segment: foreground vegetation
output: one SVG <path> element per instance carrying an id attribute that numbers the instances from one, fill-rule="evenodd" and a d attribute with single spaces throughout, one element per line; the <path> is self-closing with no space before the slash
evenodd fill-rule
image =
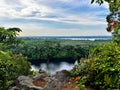
<path id="1" fill-rule="evenodd" d="M 96 48 L 92 50 L 90 54 L 89 53 L 88 58 L 81 59 L 79 65 L 76 66 L 76 70 L 75 71 L 71 73 L 73 77 L 75 77 L 76 82 L 77 80 L 77 84 L 80 89 L 80 90 L 84 90 L 86 86 L 87 87 L 90 87 L 96 90 L 120 90 L 120 21 L 119 23 L 120 17 L 120 0 L 91 0 L 93 4 L 93 2 L 99 3 L 101 5 L 102 3 L 107 2 L 109 6 L 110 13 L 107 17 L 106 19 L 108 23 L 108 26 L 107 31 L 110 32 L 112 31 L 112 33 L 114 37 L 113 41 L 109 44 L 105 44 L 102 46 Z"/>
<path id="2" fill-rule="evenodd" d="M 110 44 L 106 44 L 100 47 L 98 47 L 92 50 L 88 57 L 88 58 L 80 60 L 80 64 L 77 66 L 76 67 L 76 71 L 71 73 L 75 77 L 80 77 L 81 80 L 78 82 L 78 86 L 81 88 L 85 87 L 86 86 L 92 87 L 93 88 L 97 90 L 119 90 L 120 88 L 120 46 L 119 48 L 120 44 L 120 43 L 113 42 Z"/>
<path id="3" fill-rule="evenodd" d="M 20 29 L 18 28 L 12 28 L 6 29 L 1 27 L 0 30 L 0 90 L 8 90 L 9 86 L 13 83 L 16 78 L 21 75 L 26 75 L 31 74 L 30 67 L 31 69 L 30 63 L 28 62 L 26 57 L 22 57 L 24 56 L 20 54 L 16 55 L 18 54 L 13 54 L 11 51 L 3 50 L 3 47 L 7 47 L 7 45 L 16 45 L 14 46 L 18 45 L 18 42 L 20 42 L 16 37 L 18 31 L 19 33 Z"/>

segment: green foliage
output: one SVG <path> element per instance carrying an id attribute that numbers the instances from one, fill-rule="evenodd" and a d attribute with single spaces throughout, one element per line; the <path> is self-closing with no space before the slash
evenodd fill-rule
<path id="1" fill-rule="evenodd" d="M 9 44 L 17 44 L 21 41 L 16 38 L 17 34 L 18 35 L 17 31 L 18 32 L 22 31 L 18 28 L 11 28 L 5 29 L 4 27 L 0 27 L 0 43 L 3 43 L 8 45 Z"/>
<path id="2" fill-rule="evenodd" d="M 120 22 L 119 21 L 120 21 L 120 0 L 91 0 L 91 3 L 95 2 L 96 3 L 100 4 L 100 5 L 103 4 L 104 2 L 107 2 L 109 6 L 109 11 L 111 12 L 107 15 L 106 20 L 108 22 L 108 28 L 107 29 L 108 32 L 111 32 L 112 31 L 113 34 L 113 36 L 117 37 L 117 36 L 120 36 L 120 33 L 119 33 L 120 32 Z M 115 27 L 113 26 L 114 20 L 117 23 Z M 113 31 L 112 30 L 113 30 Z"/>
<path id="3" fill-rule="evenodd" d="M 101 5 L 102 3 L 103 5 L 103 0 L 91 0 L 91 3 L 95 2 Z"/>
<path id="4" fill-rule="evenodd" d="M 30 74 L 30 70 L 31 66 L 30 68 L 30 64 L 31 63 L 27 62 L 27 58 L 26 58 L 21 55 L 17 55 L 13 54 L 10 52 L 8 52 L 0 51 L 0 90 L 7 90 L 8 86 L 12 84 L 13 83 L 13 79 L 14 81 L 18 76 L 22 75 L 26 75 Z"/>
<path id="5" fill-rule="evenodd" d="M 32 71 L 32 75 L 34 76 L 38 76 L 39 74 L 39 72 L 37 71 Z"/>
<path id="6" fill-rule="evenodd" d="M 76 67 L 76 71 L 74 72 L 72 72 L 72 74 L 74 77 L 79 76 L 81 77 L 81 81 L 77 84 L 80 85 L 82 85 L 80 84 L 94 88 L 97 90 L 115 90 L 120 89 L 120 46 L 119 48 L 120 44 L 115 42 L 114 42 L 110 44 L 106 44 L 101 47 L 96 48 L 93 50 L 92 51 L 87 59 L 83 60 L 81 60 L 80 64 Z"/>
<path id="7" fill-rule="evenodd" d="M 108 42 L 109 41 L 82 41 L 78 40 L 80 41 L 68 40 L 54 40 L 48 39 L 50 40 L 38 39 L 29 39 L 31 40 L 26 40 L 26 42 L 24 44 L 16 46 L 10 46 L 6 49 L 9 49 L 15 53 L 20 54 L 18 53 L 22 53 L 25 56 L 27 56 L 29 60 L 45 60 L 52 59 L 50 60 L 55 59 L 70 59 L 68 58 L 75 59 L 80 59 L 82 57 L 86 57 L 88 54 L 90 49 L 94 48 L 97 44 L 98 45 Z"/>
<path id="8" fill-rule="evenodd" d="M 116 3 L 120 0 L 91 0 L 91 3 L 95 3 L 93 2 L 100 4 L 100 5 L 104 3 L 105 2 L 109 3 L 113 2 L 111 3 Z"/>
<path id="9" fill-rule="evenodd" d="M 28 62 L 26 57 L 23 57 L 20 53 L 19 55 L 13 54 L 13 53 L 6 50 L 5 50 L 8 45 L 11 44 L 16 46 L 16 45 L 20 43 L 20 40 L 17 39 L 17 35 L 19 35 L 16 33 L 22 31 L 18 28 L 10 28 L 6 29 L 2 27 L 0 27 L 0 90 L 8 90 L 8 88 L 14 81 L 18 76 L 23 75 L 27 75 L 31 73 L 30 69 L 31 67 L 29 62 Z"/>
<path id="10" fill-rule="evenodd" d="M 120 88 L 120 33 L 119 35 L 120 27 L 120 23 L 118 22 L 117 23 L 117 27 L 111 29 L 115 30 L 113 31 L 113 35 L 115 36 L 112 43 L 110 44 L 106 44 L 100 47 L 95 48 L 89 55 L 90 56 L 86 59 L 80 60 L 81 62 L 76 67 L 76 68 L 75 72 L 72 72 L 72 75 L 75 77 L 81 77 L 81 81 L 76 84 L 81 87 L 83 85 L 91 87 L 97 90 L 119 90 Z M 103 2 L 107 2 L 109 5 L 109 9 L 111 13 L 106 17 L 108 24 L 109 25 L 114 22 L 115 16 L 118 15 L 118 20 L 120 19 L 120 12 L 118 12 L 120 9 L 120 0 L 91 0 L 91 3 L 95 2 L 101 5 Z M 112 19 L 113 17 L 113 21 Z"/>

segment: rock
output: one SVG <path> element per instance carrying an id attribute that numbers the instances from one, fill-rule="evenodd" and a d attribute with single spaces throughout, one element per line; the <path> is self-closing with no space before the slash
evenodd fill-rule
<path id="1" fill-rule="evenodd" d="M 61 70 L 63 71 L 56 72 L 56 74 L 52 77 L 54 77 L 60 81 L 61 82 L 65 82 L 70 78 L 70 74 L 69 71 L 65 70 Z"/>
<path id="2" fill-rule="evenodd" d="M 35 80 L 42 78 L 44 78 L 49 76 L 46 72 L 40 69 L 39 71 L 39 75 L 34 77 Z"/>
<path id="3" fill-rule="evenodd" d="M 40 87 L 35 86 L 32 82 L 32 78 L 31 78 L 27 76 L 21 76 L 19 77 L 18 77 L 16 85 L 19 89 L 18 90 L 42 90 L 42 88 Z M 10 89 L 12 90 L 16 90 L 17 89 Z"/>
<path id="4" fill-rule="evenodd" d="M 10 87 L 9 90 L 19 90 L 21 89 L 16 86 L 13 87 Z"/>
<path id="5" fill-rule="evenodd" d="M 46 73 L 46 71 L 45 71 L 40 68 L 39 71 L 40 75 L 42 73 Z"/>
<path id="6" fill-rule="evenodd" d="M 44 72 L 42 72 L 37 76 L 33 78 L 28 76 L 22 76 L 18 77 L 18 78 L 15 83 L 15 86 L 9 89 L 10 90 L 59 90 L 61 86 L 62 86 L 67 82 L 69 81 L 70 77 L 69 72 L 65 70 L 63 70 L 58 72 L 54 75 L 50 76 L 46 73 Z"/>
<path id="7" fill-rule="evenodd" d="M 65 70 L 63 70 L 56 73 L 56 74 L 51 77 L 49 82 L 44 86 L 46 87 L 42 89 L 45 90 L 58 90 L 63 84 L 64 86 L 64 84 L 67 80 L 68 82 L 69 76 L 67 75 L 69 72 Z"/>

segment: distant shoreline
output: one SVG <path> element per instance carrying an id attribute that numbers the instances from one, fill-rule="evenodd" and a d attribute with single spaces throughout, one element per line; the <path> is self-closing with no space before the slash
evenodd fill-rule
<path id="1" fill-rule="evenodd" d="M 17 38 L 30 39 L 65 39 L 78 40 L 104 40 L 111 39 L 114 37 L 112 36 L 20 36 Z"/>

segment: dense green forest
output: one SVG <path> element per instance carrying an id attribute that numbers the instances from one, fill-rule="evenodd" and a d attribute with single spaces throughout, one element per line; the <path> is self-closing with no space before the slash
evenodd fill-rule
<path id="1" fill-rule="evenodd" d="M 9 45 L 7 48 L 7 50 L 9 49 L 11 51 L 16 54 L 23 54 L 23 55 L 28 57 L 29 60 L 55 60 L 56 58 L 56 62 L 58 60 L 64 60 L 62 59 L 66 60 L 65 59 L 69 61 L 69 59 L 78 60 L 83 57 L 87 57 L 89 53 L 90 50 L 97 46 L 99 46 L 103 44 L 103 43 L 110 42 L 110 40 L 98 40 L 94 41 L 84 40 L 73 40 L 57 39 L 34 39 L 30 38 L 32 39 L 24 39 L 24 43 L 17 46 L 13 45 Z"/>

